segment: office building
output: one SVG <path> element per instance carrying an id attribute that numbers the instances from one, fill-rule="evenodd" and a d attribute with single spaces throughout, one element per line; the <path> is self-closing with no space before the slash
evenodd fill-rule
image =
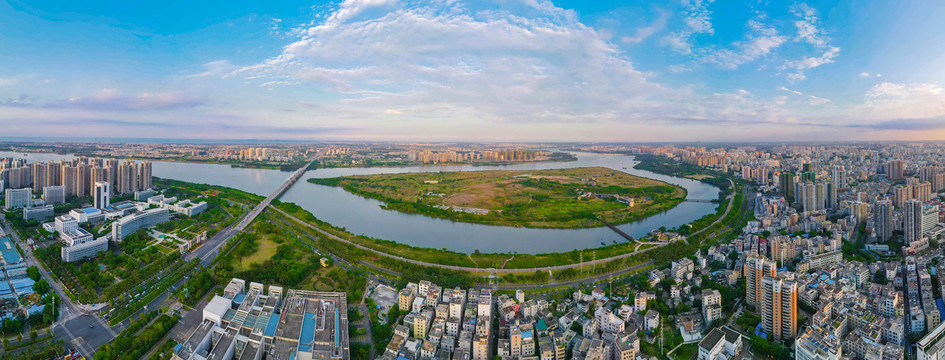
<path id="1" fill-rule="evenodd" d="M 79 227 L 79 221 L 71 216 L 65 215 L 56 217 L 55 222 L 56 230 L 59 234 L 60 239 L 64 244 L 60 251 L 61 259 L 64 262 L 73 262 L 92 257 L 101 252 L 107 251 L 108 247 L 108 237 L 102 237 L 94 239 L 91 233 Z"/>
<path id="2" fill-rule="evenodd" d="M 106 209 L 110 204 L 110 183 L 106 181 L 99 181 L 95 183 L 94 192 L 94 207 L 98 209 Z"/>
<path id="3" fill-rule="evenodd" d="M 169 212 L 167 208 L 154 208 L 138 213 L 126 216 L 119 219 L 112 223 L 112 232 L 113 240 L 120 241 L 135 232 L 139 229 L 144 228 L 151 227 L 169 220 Z"/>
<path id="4" fill-rule="evenodd" d="M 65 202 L 66 193 L 64 185 L 55 185 L 53 186 L 47 186 L 43 187 L 42 195 L 43 199 L 47 205 L 54 205 L 66 203 Z"/>
<path id="5" fill-rule="evenodd" d="M 22 188 L 20 189 L 5 189 L 5 209 L 10 210 L 25 208 L 30 206 L 32 201 L 32 189 L 28 188 Z"/>
<path id="6" fill-rule="evenodd" d="M 794 281 L 772 276 L 767 276 L 762 279 L 762 300 L 760 311 L 762 318 L 762 329 L 772 340 L 781 342 L 795 337 L 797 326 L 797 286 Z"/>
<path id="7" fill-rule="evenodd" d="M 43 205 L 45 206 L 27 207 L 23 207 L 23 219 L 26 221 L 37 221 L 42 222 L 50 220 L 54 217 L 54 207 L 51 205 Z"/>

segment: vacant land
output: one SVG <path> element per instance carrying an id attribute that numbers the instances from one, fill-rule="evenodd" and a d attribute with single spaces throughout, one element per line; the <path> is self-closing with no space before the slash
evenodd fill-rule
<path id="1" fill-rule="evenodd" d="M 495 225 L 543 228 L 576 228 L 602 226 L 598 218 L 616 224 L 634 221 L 670 209 L 685 198 L 686 193 L 683 188 L 659 181 L 635 176 L 607 168 L 582 168 L 526 171 L 483 171 L 370 175 L 308 180 L 313 183 L 341 187 L 354 194 L 383 201 L 388 209 L 460 221 Z"/>

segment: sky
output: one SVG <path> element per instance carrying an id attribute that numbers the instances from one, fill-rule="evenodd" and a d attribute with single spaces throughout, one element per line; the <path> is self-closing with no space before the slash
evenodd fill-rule
<path id="1" fill-rule="evenodd" d="M 197 2 L 61 1 L 0 0 L 0 135 L 35 137 L 122 137 L 159 138 L 408 141 L 591 141 L 614 142 L 708 141 L 826 141 L 945 140 L 945 7 L 937 1 L 683 1 L 485 0 L 201 1 Z"/>

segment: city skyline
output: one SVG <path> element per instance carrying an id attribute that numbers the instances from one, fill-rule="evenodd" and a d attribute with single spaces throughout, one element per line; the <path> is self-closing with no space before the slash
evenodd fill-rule
<path id="1" fill-rule="evenodd" d="M 200 4 L 163 4 L 159 6 L 4 2 L 0 10 L 0 120 L 6 136 L 39 137 L 142 137 L 197 139 L 235 139 L 447 141 L 802 141 L 939 140 L 945 138 L 945 73 L 934 66 L 944 57 L 941 26 L 935 22 L 945 10 L 931 2 L 854 4 L 848 1 L 753 4 L 695 1 L 664 3 L 629 1 L 583 3 L 575 1 L 425 2 L 349 0 L 327 4 L 307 2 Z"/>

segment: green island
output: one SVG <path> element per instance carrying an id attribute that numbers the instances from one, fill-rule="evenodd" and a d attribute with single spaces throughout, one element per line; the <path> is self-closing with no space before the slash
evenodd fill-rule
<path id="1" fill-rule="evenodd" d="M 616 224 L 631 222 L 671 209 L 686 198 L 686 190 L 678 186 L 601 167 L 524 171 L 504 170 L 367 175 L 308 180 L 313 183 L 344 188 L 353 194 L 382 201 L 386 209 L 465 222 L 504 226 L 516 226 L 534 228 L 581 228 L 602 226 L 601 220 Z"/>

